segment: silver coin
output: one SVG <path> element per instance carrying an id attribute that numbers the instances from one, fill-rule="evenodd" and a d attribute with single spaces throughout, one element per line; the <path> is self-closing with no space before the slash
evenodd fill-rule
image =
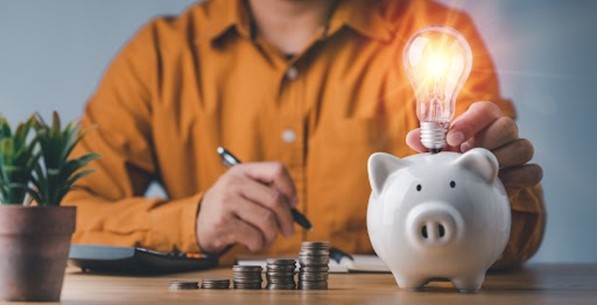
<path id="1" fill-rule="evenodd" d="M 327 255 L 303 255 L 298 258 L 299 264 L 301 261 L 310 260 L 319 260 L 317 261 L 324 260 L 328 260 L 329 262 L 329 256 Z"/>
<path id="2" fill-rule="evenodd" d="M 233 271 L 244 272 L 260 272 L 262 271 L 262 267 L 258 265 L 234 265 L 232 268 Z"/>
<path id="3" fill-rule="evenodd" d="M 261 283 L 257 284 L 258 283 L 250 284 L 244 283 L 240 283 L 234 282 L 233 287 L 235 289 L 261 289 L 262 287 Z"/>
<path id="4" fill-rule="evenodd" d="M 273 282 L 268 282 L 267 285 L 290 285 L 295 286 L 296 284 L 296 282 L 292 281 L 271 281 Z"/>
<path id="5" fill-rule="evenodd" d="M 296 266 L 287 266 L 283 268 L 267 268 L 266 273 L 277 272 L 293 272 L 296 270 Z"/>
<path id="6" fill-rule="evenodd" d="M 314 248 L 325 247 L 329 247 L 329 241 L 305 241 L 301 243 L 301 248 Z"/>
<path id="7" fill-rule="evenodd" d="M 222 284 L 202 284 L 201 288 L 206 289 L 228 289 L 229 287 L 229 283 L 228 285 Z"/>
<path id="8" fill-rule="evenodd" d="M 275 282 L 283 282 L 281 281 L 290 282 L 294 282 L 294 277 L 267 277 L 267 281 L 268 283 Z"/>
<path id="9" fill-rule="evenodd" d="M 246 276 L 259 277 L 263 274 L 260 272 L 238 272 L 236 271 L 232 273 L 234 274 L 232 275 L 237 276 Z"/>
<path id="10" fill-rule="evenodd" d="M 266 276 L 287 276 L 291 277 L 295 274 L 294 270 L 282 270 L 278 271 L 268 271 L 266 274 Z"/>
<path id="11" fill-rule="evenodd" d="M 170 284 L 170 289 L 177 290 L 189 290 L 198 289 L 199 287 L 199 282 L 195 281 L 180 281 L 176 280 L 178 281 L 171 281 Z"/>
<path id="12" fill-rule="evenodd" d="M 267 258 L 266 261 L 267 265 L 294 265 L 296 264 L 296 260 L 293 258 Z"/>
<path id="13" fill-rule="evenodd" d="M 329 266 L 327 265 L 323 265 L 321 266 L 302 266 L 299 271 L 302 272 L 312 272 L 316 273 L 329 272 Z"/>
<path id="14" fill-rule="evenodd" d="M 297 260 L 300 260 L 301 258 L 314 257 L 329 257 L 329 253 L 326 253 L 322 251 L 317 251 L 319 252 L 311 252 L 313 253 L 305 252 L 300 252 L 297 258 Z"/>
<path id="15" fill-rule="evenodd" d="M 286 269 L 291 270 L 296 267 L 296 263 L 292 264 L 280 265 L 267 265 L 266 267 L 266 271 L 269 270 L 273 270 Z"/>
<path id="16" fill-rule="evenodd" d="M 246 281 L 257 281 L 262 280 L 262 277 L 260 276 L 258 277 L 234 277 L 233 280 Z"/>
<path id="17" fill-rule="evenodd" d="M 324 251 L 316 251 L 312 252 L 300 252 L 298 257 L 299 259 L 302 257 L 322 256 L 329 256 L 329 253 L 326 254 Z"/>
<path id="18" fill-rule="evenodd" d="M 294 279 L 294 275 L 288 275 L 278 276 L 274 276 L 266 275 L 266 279 L 269 281 L 271 279 Z"/>
<path id="19" fill-rule="evenodd" d="M 204 289 L 229 289 L 229 285 L 216 285 L 202 284 L 201 288 Z"/>
<path id="20" fill-rule="evenodd" d="M 325 258 L 330 256 L 328 255 L 323 255 L 311 253 L 306 253 L 308 254 L 300 254 L 298 258 L 298 260 L 305 258 L 313 258 L 311 257 L 320 258 Z"/>
<path id="21" fill-rule="evenodd" d="M 328 282 L 326 281 L 322 281 L 324 282 L 299 282 L 298 287 L 298 289 L 305 290 L 324 290 L 328 289 Z"/>
<path id="22" fill-rule="evenodd" d="M 253 278 L 255 279 L 249 278 L 236 278 L 232 281 L 242 283 L 259 283 L 263 281 L 261 278 Z"/>
<path id="23" fill-rule="evenodd" d="M 271 282 L 288 281 L 286 282 L 294 281 L 294 277 L 267 277 L 267 283 Z"/>
<path id="24" fill-rule="evenodd" d="M 236 283 L 249 284 L 260 283 L 264 282 L 260 279 L 234 279 L 233 282 Z"/>
<path id="25" fill-rule="evenodd" d="M 327 258 L 309 258 L 301 259 L 299 260 L 299 264 L 302 266 L 325 266 L 329 264 L 330 263 L 330 259 L 326 257 Z"/>
<path id="26" fill-rule="evenodd" d="M 228 289 L 230 285 L 230 280 L 228 279 L 224 279 L 218 278 L 220 279 L 203 279 L 201 282 L 201 288 L 208 289 Z"/>
<path id="27" fill-rule="evenodd" d="M 299 281 L 327 281 L 328 279 L 328 273 L 304 273 L 306 274 L 301 274 L 299 277 Z"/>
<path id="28" fill-rule="evenodd" d="M 329 255 L 330 252 L 329 249 L 325 248 L 301 248 L 298 253 L 299 255 L 304 253 L 305 254 L 317 254 L 317 253 L 321 255 Z"/>
<path id="29" fill-rule="evenodd" d="M 318 259 L 320 260 L 312 259 L 305 259 L 300 261 L 300 265 L 301 267 L 312 266 L 325 266 L 329 264 L 329 259 Z"/>
<path id="30" fill-rule="evenodd" d="M 292 290 L 296 289 L 296 285 L 294 284 L 269 284 L 265 287 L 268 289 L 277 290 Z"/>

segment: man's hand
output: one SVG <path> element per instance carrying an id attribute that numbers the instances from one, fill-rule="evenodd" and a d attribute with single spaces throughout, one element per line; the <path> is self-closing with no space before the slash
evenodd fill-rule
<path id="1" fill-rule="evenodd" d="M 287 170 L 281 163 L 268 162 L 266 163 L 245 163 L 237 165 L 228 170 L 205 194 L 202 201 L 197 221 L 197 235 L 201 248 L 207 252 L 218 253 L 230 244 L 239 243 L 246 246 L 252 251 L 258 251 L 271 245 L 280 231 L 285 237 L 293 234 L 293 220 L 289 209 L 296 206 L 296 193 L 295 186 Z"/>
<path id="2" fill-rule="evenodd" d="M 469 109 L 455 120 L 447 135 L 447 142 L 449 146 L 445 150 L 464 152 L 476 147 L 481 147 L 491 150 L 498 159 L 500 166 L 499 176 L 510 196 L 523 189 L 535 186 L 540 182 L 543 176 L 542 168 L 536 164 L 527 164 L 534 156 L 534 148 L 530 141 L 526 139 L 519 138 L 517 125 L 511 118 L 504 116 L 499 108 L 492 102 L 478 102 L 471 105 Z M 420 129 L 414 129 L 407 136 L 407 144 L 412 148 L 420 152 L 427 151 L 420 141 Z"/>

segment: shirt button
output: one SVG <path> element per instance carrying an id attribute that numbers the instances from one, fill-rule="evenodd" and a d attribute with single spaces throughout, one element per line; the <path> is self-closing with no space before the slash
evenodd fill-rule
<path id="1" fill-rule="evenodd" d="M 295 142 L 297 137 L 296 133 L 292 130 L 291 129 L 287 129 L 283 131 L 282 135 L 282 139 L 285 143 L 290 144 Z"/>
<path id="2" fill-rule="evenodd" d="M 298 76 L 298 69 L 295 67 L 293 66 L 289 68 L 286 73 L 286 77 L 290 80 L 295 80 Z"/>

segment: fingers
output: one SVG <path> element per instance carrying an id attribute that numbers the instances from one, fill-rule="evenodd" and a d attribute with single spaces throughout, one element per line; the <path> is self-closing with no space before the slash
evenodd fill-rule
<path id="1" fill-rule="evenodd" d="M 492 146 L 498 144 L 494 148 L 507 143 L 508 133 L 512 133 L 511 129 L 514 127 L 516 135 L 518 133 L 515 122 L 501 119 L 502 114 L 500 109 L 493 102 L 478 102 L 471 105 L 469 109 L 456 120 L 452 125 L 446 137 L 446 141 L 448 145 L 445 150 L 449 150 L 460 151 L 462 144 L 468 141 L 473 141 L 476 135 L 482 143 L 468 143 L 462 146 L 463 151 L 470 149 L 473 145 L 481 147 Z M 411 148 L 419 152 L 424 152 L 428 150 L 420 143 L 420 129 L 414 129 L 407 134 L 406 141 Z M 500 121 L 494 128 L 490 129 L 488 127 L 493 125 L 495 121 Z M 486 138 L 497 143 L 485 143 Z M 483 137 L 483 132 L 490 132 L 487 137 Z M 497 133 L 497 138 L 493 135 Z"/>
<path id="2" fill-rule="evenodd" d="M 252 251 L 258 251 L 272 244 L 281 231 L 287 236 L 293 234 L 293 222 L 290 210 L 291 205 L 296 206 L 296 193 L 293 181 L 283 165 L 279 163 L 253 163 L 238 165 L 226 172 L 203 196 L 200 209 L 197 216 L 196 228 L 198 243 L 204 251 L 217 253 L 231 244 L 238 243 L 244 244 Z M 289 197 L 294 200 L 289 203 Z"/>
<path id="3" fill-rule="evenodd" d="M 273 184 L 277 190 L 285 196 L 292 207 L 296 207 L 297 202 L 296 189 L 293 180 L 283 164 L 278 162 L 264 162 L 262 163 L 247 163 L 236 166 L 232 169 L 237 169 L 242 171 L 247 175 L 252 178 L 266 184 Z"/>
<path id="4" fill-rule="evenodd" d="M 493 152 L 496 157 L 501 168 L 505 168 L 517 166 L 522 165 L 530 161 L 533 157 L 534 153 L 534 149 L 532 144 L 526 139 L 517 139 L 505 145 L 493 150 Z"/>
<path id="5" fill-rule="evenodd" d="M 478 133 L 483 130 L 499 118 L 500 118 L 502 114 L 500 109 L 494 103 L 488 102 L 478 102 L 471 105 L 469 109 L 464 113 L 454 122 L 447 135 L 447 143 L 451 146 L 458 147 L 467 140 L 473 137 Z"/>
<path id="6" fill-rule="evenodd" d="M 269 223 L 271 216 L 275 227 L 274 232 L 278 232 L 278 226 L 285 236 L 290 236 L 294 233 L 293 220 L 290 210 L 290 206 L 285 196 L 278 191 L 270 187 L 268 187 L 248 178 L 247 181 L 242 185 L 241 194 L 246 198 L 259 205 L 262 211 L 258 212 L 265 218 L 264 221 Z"/>
<path id="7" fill-rule="evenodd" d="M 244 221 L 239 219 L 232 220 L 231 226 L 235 228 L 232 232 L 233 237 L 234 241 L 244 245 L 252 252 L 256 252 L 262 250 L 266 245 L 266 240 L 261 231 L 255 227 Z"/>
<path id="8" fill-rule="evenodd" d="M 270 210 L 243 198 L 243 199 L 239 201 L 234 212 L 238 218 L 256 228 L 264 240 L 264 246 L 270 246 L 275 240 L 279 230 L 278 227 L 278 223 L 276 219 L 276 215 Z M 236 240 L 236 242 L 242 242 L 242 240 Z"/>
<path id="9" fill-rule="evenodd" d="M 518 138 L 518 127 L 514 120 L 504 116 L 499 118 L 489 125 L 486 129 L 481 131 L 470 140 L 462 144 L 462 151 L 464 152 L 473 147 L 481 147 L 492 150 L 507 144 Z"/>
<path id="10" fill-rule="evenodd" d="M 425 152 L 429 151 L 428 150 L 427 148 L 422 145 L 420 138 L 420 128 L 419 128 L 412 130 L 407 134 L 406 138 L 406 142 L 409 147 L 416 151 L 420 153 Z M 461 150 L 460 149 L 456 147 L 452 147 L 448 145 L 448 146 L 444 147 L 443 151 L 453 151 L 458 152 Z"/>
<path id="11" fill-rule="evenodd" d="M 535 164 L 528 164 L 520 166 L 504 169 L 500 171 L 499 176 L 504 185 L 508 189 L 522 189 L 536 186 L 543 178 L 543 170 L 539 165 Z"/>
<path id="12" fill-rule="evenodd" d="M 471 107 L 454 122 L 447 135 L 447 146 L 443 151 L 458 151 L 465 152 L 474 147 L 482 147 L 492 151 L 500 164 L 500 171 L 499 176 L 509 194 L 537 185 L 542 180 L 543 174 L 542 168 L 535 164 L 527 164 L 534 157 L 534 149 L 532 143 L 526 139 L 519 138 L 519 131 L 516 123 L 510 118 L 503 116 L 501 110 L 494 104 L 490 102 L 478 102 L 471 105 Z M 419 152 L 427 151 L 420 141 L 420 129 L 414 129 L 407 134 L 406 141 L 411 148 Z"/>

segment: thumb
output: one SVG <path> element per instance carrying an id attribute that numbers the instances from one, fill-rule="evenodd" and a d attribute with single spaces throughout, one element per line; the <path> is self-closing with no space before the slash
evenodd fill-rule
<path id="1" fill-rule="evenodd" d="M 476 102 L 470 106 L 468 110 L 456 119 L 449 131 L 446 139 L 449 146 L 457 147 L 483 130 L 500 117 L 502 116 L 502 112 L 498 106 L 491 102 Z"/>
<path id="2" fill-rule="evenodd" d="M 409 147 L 416 151 L 420 153 L 422 152 L 426 152 L 428 149 L 421 143 L 420 138 L 420 128 L 417 128 L 412 130 L 407 134 L 406 138 L 406 142 Z"/>

